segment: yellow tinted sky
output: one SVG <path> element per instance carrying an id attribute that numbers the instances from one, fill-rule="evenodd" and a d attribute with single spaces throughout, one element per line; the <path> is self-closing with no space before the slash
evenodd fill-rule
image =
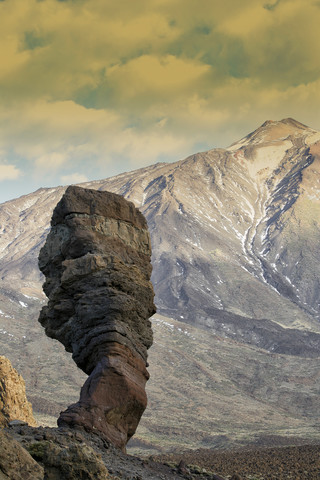
<path id="1" fill-rule="evenodd" d="M 320 130 L 320 0 L 197 0 L 0 0 L 0 187 L 0 202 L 39 187 L 102 178 L 160 161 L 178 160 L 196 151 L 225 146 L 242 137 L 268 119 L 281 119 L 289 116 Z"/>

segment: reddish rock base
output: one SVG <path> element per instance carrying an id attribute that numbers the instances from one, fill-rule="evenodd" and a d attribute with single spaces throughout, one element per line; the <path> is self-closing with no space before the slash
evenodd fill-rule
<path id="1" fill-rule="evenodd" d="M 145 391 L 145 384 L 149 377 L 144 362 L 138 358 L 133 356 L 132 352 L 126 347 L 115 344 L 110 350 L 110 355 L 103 357 L 86 381 L 81 390 L 79 402 L 68 407 L 68 409 L 60 414 L 58 421 L 58 426 L 81 426 L 88 431 L 94 431 L 124 451 L 128 441 L 134 433 L 147 404 L 147 397 Z"/>

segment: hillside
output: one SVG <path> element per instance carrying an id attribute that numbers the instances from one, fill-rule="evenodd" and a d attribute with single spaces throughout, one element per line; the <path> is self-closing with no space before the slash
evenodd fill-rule
<path id="1" fill-rule="evenodd" d="M 154 320 L 155 343 L 150 352 L 149 408 L 144 416 L 137 438 L 143 443 L 171 448 L 183 439 L 183 446 L 210 446 L 238 439 L 245 442 L 253 433 L 304 436 L 318 436 L 319 347 L 320 267 L 319 257 L 320 243 L 320 133 L 290 119 L 266 122 L 254 132 L 226 149 L 214 149 L 171 164 L 158 164 L 112 178 L 83 184 L 85 187 L 116 192 L 135 203 L 147 218 L 153 245 L 153 277 L 158 315 Z M 36 413 L 56 415 L 66 404 L 77 398 L 82 376 L 57 344 L 46 339 L 37 322 L 38 311 L 45 298 L 41 289 L 42 280 L 37 265 L 38 252 L 47 234 L 52 211 L 64 191 L 64 187 L 44 189 L 0 205 L 1 286 L 0 291 L 0 352 L 9 357 L 25 378 Z"/>

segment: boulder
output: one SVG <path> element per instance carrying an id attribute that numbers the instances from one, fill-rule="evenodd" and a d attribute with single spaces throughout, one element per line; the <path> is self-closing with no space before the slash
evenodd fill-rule
<path id="1" fill-rule="evenodd" d="M 39 465 L 23 447 L 7 433 L 0 429 L 0 480 L 43 480 L 44 476 L 44 471 L 43 467 Z"/>
<path id="2" fill-rule="evenodd" d="M 151 282 L 151 246 L 146 220 L 133 204 L 119 195 L 71 186 L 66 191 L 53 213 L 50 232 L 39 256 L 39 266 L 46 278 L 43 288 L 49 299 L 48 305 L 42 309 L 39 319 L 49 337 L 59 340 L 72 355 L 75 362 L 89 376 L 81 390 L 79 402 L 61 413 L 58 424 L 62 426 L 81 426 L 88 430 L 95 431 L 124 450 L 127 442 L 134 433 L 147 403 L 145 385 L 149 376 L 147 370 L 147 351 L 152 343 L 152 333 L 150 317 L 155 311 L 153 300 L 154 294 Z"/>
<path id="3" fill-rule="evenodd" d="M 28 445 L 28 450 L 31 455 L 37 462 L 41 462 L 44 468 L 46 480 L 105 480 L 114 477 L 111 477 L 100 456 L 89 446 L 85 444 L 74 444 L 70 438 L 70 444 L 62 446 L 53 441 L 45 441 L 35 442 Z"/>
<path id="4" fill-rule="evenodd" d="M 21 375 L 12 366 L 9 360 L 5 356 L 0 356 L 0 427 L 7 426 L 10 422 L 18 420 L 27 423 L 32 426 L 36 426 L 36 422 L 33 416 L 32 407 L 26 396 L 25 383 Z"/>

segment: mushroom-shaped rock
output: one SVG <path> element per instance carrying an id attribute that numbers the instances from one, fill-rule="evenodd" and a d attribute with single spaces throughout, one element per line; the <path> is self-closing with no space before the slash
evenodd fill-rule
<path id="1" fill-rule="evenodd" d="M 81 390 L 79 401 L 60 414 L 57 425 L 80 426 L 96 432 L 123 450 L 127 442 L 134 433 L 147 403 L 145 385 L 149 376 L 147 370 L 147 349 L 152 345 L 152 332 L 150 318 L 155 312 L 153 287 L 150 281 L 151 271 L 151 246 L 146 220 L 138 209 L 119 195 L 104 191 L 98 191 L 70 186 L 54 210 L 51 223 L 51 230 L 39 256 L 39 266 L 46 278 L 43 288 L 49 299 L 47 306 L 43 307 L 39 319 L 49 337 L 59 340 L 72 355 L 75 362 L 89 376 Z"/>

